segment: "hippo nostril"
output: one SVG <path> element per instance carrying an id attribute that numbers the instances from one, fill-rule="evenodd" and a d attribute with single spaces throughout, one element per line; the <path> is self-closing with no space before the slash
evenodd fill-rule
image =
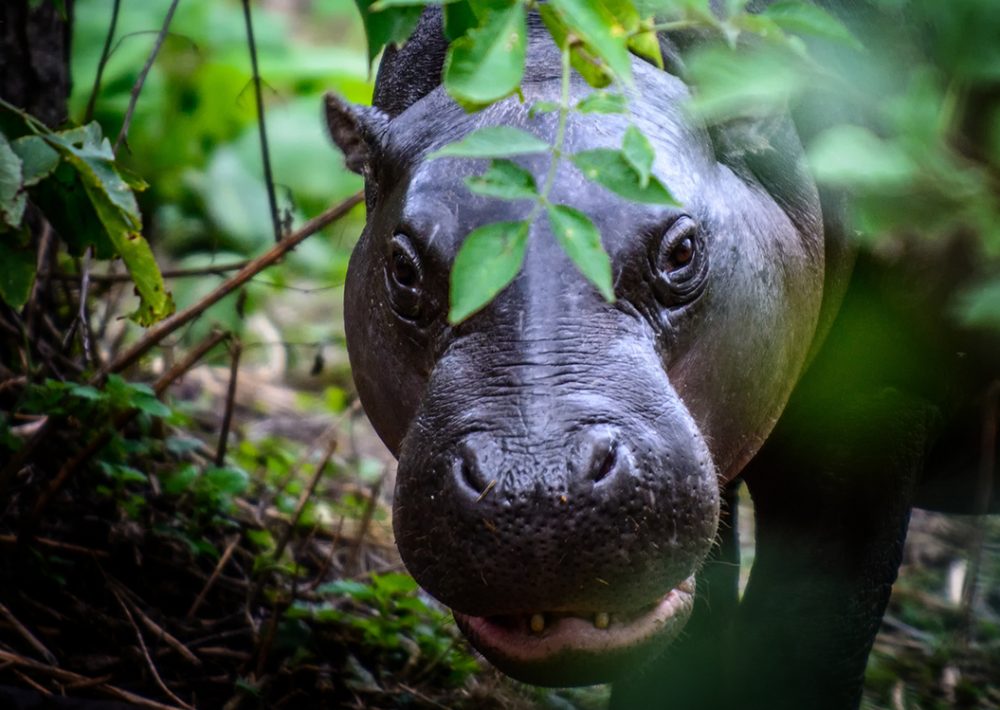
<path id="1" fill-rule="evenodd" d="M 608 476 L 614 469 L 617 463 L 618 453 L 618 447 L 616 442 L 611 441 L 601 457 L 600 452 L 594 452 L 598 454 L 595 458 L 595 463 L 600 462 L 593 470 L 593 479 L 596 484 Z"/>
<path id="2" fill-rule="evenodd" d="M 482 495 L 488 484 L 476 452 L 470 444 L 462 445 L 461 451 L 456 462 L 458 482 L 465 487 L 469 493 L 477 497 Z"/>

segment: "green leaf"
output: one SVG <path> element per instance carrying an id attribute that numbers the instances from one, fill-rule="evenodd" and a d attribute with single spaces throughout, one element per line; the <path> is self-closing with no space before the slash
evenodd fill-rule
<path id="1" fill-rule="evenodd" d="M 486 196 L 509 200 L 535 199 L 537 195 L 537 189 L 535 181 L 531 173 L 512 162 L 508 160 L 493 160 L 490 167 L 483 175 L 467 177 L 465 181 L 469 189 L 474 193 Z"/>
<path id="2" fill-rule="evenodd" d="M 524 4 L 517 2 L 506 9 L 488 14 L 483 23 L 449 45 L 444 67 L 443 78 L 445 89 L 459 104 L 469 110 L 481 108 L 513 93 L 519 87 L 525 66 L 527 29 Z"/>
<path id="3" fill-rule="evenodd" d="M 623 156 L 639 175 L 640 186 L 644 189 L 648 186 L 655 154 L 652 146 L 644 134 L 636 126 L 630 125 L 626 130 L 623 138 L 622 151 Z"/>
<path id="4" fill-rule="evenodd" d="M 0 231 L 3 231 L 5 225 L 10 228 L 16 228 L 20 226 L 26 205 L 26 195 L 24 191 L 22 167 L 22 162 L 4 136 L 0 133 Z"/>
<path id="5" fill-rule="evenodd" d="M 764 47 L 734 51 L 724 47 L 713 47 L 696 51 L 686 58 L 687 72 L 698 90 L 689 105 L 697 116 L 710 122 L 719 122 L 738 117 L 759 117 L 787 111 L 788 99 L 804 88 L 810 79 L 800 61 L 793 61 L 787 53 Z"/>
<path id="6" fill-rule="evenodd" d="M 368 45 L 368 59 L 370 65 L 386 45 L 391 44 L 398 46 L 405 42 L 414 31 L 424 8 L 419 5 L 388 8 L 380 12 L 371 11 L 375 0 L 355 0 L 362 18 Z"/>
<path id="7" fill-rule="evenodd" d="M 443 9 L 443 31 L 446 39 L 453 41 L 464 35 L 471 29 L 478 26 L 478 19 L 468 0 L 461 0 L 446 4 Z"/>
<path id="8" fill-rule="evenodd" d="M 772 20 L 783 30 L 801 35 L 809 35 L 835 41 L 861 51 L 863 47 L 857 38 L 837 19 L 816 4 L 790 0 L 784 0 L 770 5 L 760 14 L 764 17 Z"/>
<path id="9" fill-rule="evenodd" d="M 960 321 L 968 327 L 1000 329 L 1000 277 L 995 279 L 983 282 L 966 289 L 958 295 L 955 310 Z"/>
<path id="10" fill-rule="evenodd" d="M 659 40 L 657 33 L 653 31 L 647 31 L 634 34 L 628 39 L 628 46 L 633 52 L 642 57 L 649 59 L 656 66 L 662 70 L 664 66 Z"/>
<path id="11" fill-rule="evenodd" d="M 611 83 L 612 77 L 610 70 L 604 62 L 584 45 L 575 41 L 570 47 L 570 58 L 572 67 L 594 88 L 601 88 Z M 546 2 L 536 8 L 554 41 L 563 50 L 569 41 L 571 33 L 569 28 L 555 8 Z"/>
<path id="12" fill-rule="evenodd" d="M 620 94 L 611 93 L 604 91 L 596 91 L 589 94 L 585 97 L 577 104 L 576 108 L 580 113 L 587 114 L 593 113 L 602 114 L 609 114 L 624 113 L 626 109 L 626 104 L 625 97 Z"/>
<path id="13" fill-rule="evenodd" d="M 249 476 L 246 471 L 236 467 L 209 467 L 204 474 L 204 480 L 212 488 L 220 492 L 231 495 L 238 495 L 246 491 L 249 485 Z"/>
<path id="14" fill-rule="evenodd" d="M 619 79 L 628 84 L 632 82 L 631 58 L 627 46 L 628 32 L 625 26 L 598 0 L 549 0 L 551 4 L 571 31 L 582 39 L 594 52 L 606 62 L 612 71 Z"/>
<path id="15" fill-rule="evenodd" d="M 164 477 L 162 481 L 164 491 L 171 495 L 177 495 L 188 490 L 198 478 L 198 470 L 193 464 L 187 463 L 181 465 L 172 473 Z"/>
<path id="16" fill-rule="evenodd" d="M 585 214 L 569 206 L 558 204 L 548 206 L 547 211 L 551 229 L 557 241 L 577 267 L 590 282 L 595 285 L 607 301 L 611 302 L 615 301 L 610 260 L 602 245 L 599 231 Z"/>
<path id="17" fill-rule="evenodd" d="M 41 136 L 25 136 L 14 141 L 11 146 L 20 158 L 23 164 L 23 182 L 26 187 L 33 186 L 53 173 L 60 161 L 60 156 L 58 152 L 49 146 Z"/>
<path id="18" fill-rule="evenodd" d="M 145 395 L 143 396 L 136 396 L 133 400 L 133 406 L 137 409 L 150 415 L 156 417 L 168 417 L 171 413 L 171 409 L 153 395 Z"/>
<path id="19" fill-rule="evenodd" d="M 576 153 L 570 158 L 586 177 L 625 198 L 637 202 L 652 204 L 678 205 L 677 201 L 668 190 L 655 176 L 651 176 L 647 185 L 643 187 L 641 183 L 641 177 L 621 151 L 610 149 L 595 149 Z"/>
<path id="20" fill-rule="evenodd" d="M 88 385 L 76 384 L 69 391 L 70 394 L 75 397 L 86 400 L 95 401 L 103 399 L 104 395 L 98 390 L 92 386 Z"/>
<path id="21" fill-rule="evenodd" d="M 896 144 L 882 139 L 867 129 L 849 125 L 841 125 L 830 129 L 816 137 L 808 149 L 807 156 L 817 180 L 828 185 L 853 188 L 863 187 L 878 190 L 895 190 L 908 186 L 919 173 L 919 168 L 907 154 Z"/>
<path id="22" fill-rule="evenodd" d="M 16 310 L 22 308 L 28 300 L 34 282 L 36 271 L 36 251 L 29 246 L 21 246 L 12 239 L 10 234 L 0 234 L 0 299 Z"/>
<path id="23" fill-rule="evenodd" d="M 494 158 L 545 152 L 550 151 L 550 144 L 523 130 L 508 126 L 494 126 L 482 128 L 470 133 L 461 140 L 447 145 L 429 155 L 428 160 L 444 157 Z"/>
<path id="24" fill-rule="evenodd" d="M 529 110 L 529 118 L 533 118 L 539 114 L 549 113 L 559 111 L 561 107 L 558 102 L 544 100 L 533 103 Z"/>
<path id="25" fill-rule="evenodd" d="M 141 216 L 135 196 L 129 184 L 117 171 L 109 141 L 101 136 L 99 123 L 94 122 L 83 127 L 45 135 L 46 142 L 63 156 L 66 162 L 75 169 L 97 216 L 116 252 L 120 255 L 134 282 L 140 297 L 139 309 L 129 316 L 141 325 L 146 326 L 171 314 L 174 309 L 172 298 L 166 289 L 160 272 L 148 243 L 141 235 Z"/>
<path id="26" fill-rule="evenodd" d="M 513 222 L 496 222 L 479 227 L 467 236 L 456 256 L 451 274 L 449 322 L 457 324 L 485 306 L 515 278 L 521 267 L 525 254 L 530 225 L 527 221 Z"/>

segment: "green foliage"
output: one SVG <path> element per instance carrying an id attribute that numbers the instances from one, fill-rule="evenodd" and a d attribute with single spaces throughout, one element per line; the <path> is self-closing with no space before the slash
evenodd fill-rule
<path id="1" fill-rule="evenodd" d="M 99 258 L 121 257 L 135 284 L 140 300 L 138 308 L 130 317 L 141 325 L 148 325 L 173 313 L 174 305 L 148 243 L 141 234 L 142 220 L 134 191 L 145 189 L 145 182 L 127 173 L 117 162 L 110 144 L 97 123 L 56 132 L 51 131 L 35 119 L 1 100 L 0 108 L 18 120 L 6 122 L 9 130 L 26 132 L 12 140 L 0 133 L 0 226 L 15 236 L 0 233 L 0 249 L 7 258 L 0 263 L 0 298 L 16 308 L 23 306 L 29 294 L 35 267 L 33 251 L 18 234 L 29 195 L 40 207 L 73 252 L 78 254 L 90 246 Z"/>
<path id="2" fill-rule="evenodd" d="M 525 7 L 519 2 L 515 2 L 508 7 L 487 11 L 481 24 L 450 44 L 444 69 L 444 84 L 449 93 L 459 104 L 468 109 L 486 106 L 511 94 L 519 87 L 524 72 L 527 29 Z"/>
<path id="3" fill-rule="evenodd" d="M 426 673 L 438 668 L 446 684 L 459 685 L 480 668 L 475 660 L 460 646 L 456 645 L 456 632 L 448 615 L 419 596 L 417 583 L 408 575 L 396 573 L 372 574 L 367 582 L 345 579 L 321 585 L 316 592 L 333 601 L 316 605 L 298 602 L 290 607 L 286 613 L 288 619 L 310 619 L 321 622 L 343 625 L 361 634 L 364 644 L 381 654 L 380 666 L 405 664 L 403 657 L 413 653 L 413 646 L 420 656 L 410 659 L 411 663 L 421 659 Z"/>
<path id="4" fill-rule="evenodd" d="M 455 258 L 453 269 L 449 320 L 453 323 L 460 322 L 480 309 L 515 278 L 523 262 L 530 226 L 528 221 L 489 223 L 478 228 L 467 236 Z"/>
<path id="5" fill-rule="evenodd" d="M 615 301 L 610 260 L 601 245 L 600 233 L 585 214 L 567 205 L 550 205 L 546 208 L 552 232 L 559 244 L 588 280 L 592 282 L 609 302 Z"/>
<path id="6" fill-rule="evenodd" d="M 549 144 L 523 130 L 507 126 L 479 128 L 461 140 L 450 144 L 428 155 L 428 159 L 447 157 L 482 158 L 495 158 L 546 152 L 550 150 Z"/>
<path id="7" fill-rule="evenodd" d="M 531 173 L 508 160 L 499 159 L 492 161 L 489 169 L 483 175 L 466 178 L 466 184 L 471 192 L 488 197 L 494 197 L 507 200 L 535 199 L 538 193 L 536 183 Z"/>
<path id="8" fill-rule="evenodd" d="M 654 204 L 678 204 L 669 191 L 657 178 L 645 174 L 647 184 L 643 185 L 644 174 L 639 172 L 624 150 L 602 149 L 592 149 L 574 154 L 571 158 L 573 162 L 587 178 L 623 197 L 636 202 Z M 641 156 L 636 155 L 635 160 L 642 161 Z M 641 151 L 641 148 L 633 147 L 633 151 Z"/>

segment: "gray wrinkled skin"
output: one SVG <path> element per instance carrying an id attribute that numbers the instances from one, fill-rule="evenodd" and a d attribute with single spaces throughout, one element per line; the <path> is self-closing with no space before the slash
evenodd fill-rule
<path id="1" fill-rule="evenodd" d="M 351 261 L 346 288 L 347 343 L 358 392 L 377 433 L 400 459 L 393 520 L 399 549 L 408 569 L 428 592 L 457 611 L 477 616 L 559 611 L 632 611 L 651 604 L 697 571 L 716 537 L 720 485 L 736 476 L 769 435 L 804 364 L 819 319 L 825 264 L 822 220 L 814 187 L 798 182 L 785 194 L 750 170 L 720 163 L 706 130 L 690 122 L 681 107 L 689 92 L 680 80 L 636 59 L 629 115 L 571 116 L 566 136 L 567 151 L 619 146 L 626 127 L 633 122 L 652 140 L 656 153 L 654 172 L 679 199 L 681 208 L 633 204 L 588 181 L 568 161 L 560 167 L 550 199 L 582 210 L 597 224 L 612 264 L 616 303 L 606 303 L 557 246 L 544 217 L 533 224 L 525 264 L 515 281 L 482 311 L 455 328 L 447 324 L 448 272 L 465 235 L 489 221 L 525 219 L 532 205 L 475 196 L 466 189 L 462 177 L 483 171 L 487 161 L 424 160 L 425 154 L 482 126 L 511 124 L 552 142 L 557 127 L 554 113 L 528 118 L 528 107 L 537 100 L 559 100 L 558 55 L 536 35 L 531 42 L 523 104 L 513 98 L 469 116 L 437 87 L 394 116 L 328 101 L 333 138 L 366 176 L 368 223 Z M 417 274 L 419 289 L 410 291 L 394 281 L 394 257 L 401 240 Z M 687 235 L 695 246 L 694 256 L 679 276 L 665 265 L 671 246 Z M 548 158 L 533 156 L 516 160 L 543 184 Z M 591 90 L 574 80 L 573 102 Z"/>

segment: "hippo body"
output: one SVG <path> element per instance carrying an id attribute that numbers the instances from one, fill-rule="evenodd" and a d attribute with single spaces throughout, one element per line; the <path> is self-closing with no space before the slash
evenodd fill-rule
<path id="1" fill-rule="evenodd" d="M 633 58 L 636 83 L 626 115 L 573 115 L 566 129 L 566 151 L 617 146 L 630 122 L 643 130 L 657 150 L 654 171 L 682 206 L 632 204 L 587 181 L 566 161 L 559 166 L 550 198 L 585 212 L 597 225 L 611 260 L 616 300 L 607 303 L 559 249 L 543 218 L 534 222 L 520 275 L 484 309 L 454 327 L 447 322 L 449 269 L 464 236 L 486 222 L 525 219 L 532 204 L 489 199 L 468 193 L 462 177 L 479 172 L 486 162 L 424 157 L 482 125 L 514 125 L 550 141 L 557 130 L 555 114 L 529 115 L 531 103 L 560 97 L 559 53 L 538 26 L 531 25 L 523 103 L 514 97 L 469 115 L 448 98 L 439 81 L 446 45 L 436 10 L 427 10 L 412 40 L 382 60 L 373 107 L 357 107 L 328 96 L 327 115 L 333 139 L 365 179 L 368 223 L 350 263 L 345 300 L 349 352 L 359 395 L 379 435 L 399 460 L 393 524 L 404 563 L 424 589 L 451 608 L 470 642 L 505 673 L 534 684 L 563 685 L 616 681 L 613 707 L 856 707 L 865 664 L 899 564 L 906 526 L 929 456 L 941 470 L 969 469 L 932 446 L 953 411 L 976 417 L 953 402 L 970 400 L 980 381 L 965 377 L 961 394 L 940 373 L 956 369 L 955 355 L 890 307 L 882 265 L 856 260 L 838 223 L 839 204 L 822 196 L 803 166 L 801 142 L 791 119 L 770 121 L 770 147 L 743 152 L 689 119 L 681 108 L 689 90 L 678 77 Z M 733 490 L 740 479 L 747 481 L 756 509 L 756 557 L 745 595 L 737 599 L 738 554 Z M 550 158 L 525 155 L 516 161 L 542 181 Z M 590 90 L 575 76 L 570 90 L 575 103 Z"/>

